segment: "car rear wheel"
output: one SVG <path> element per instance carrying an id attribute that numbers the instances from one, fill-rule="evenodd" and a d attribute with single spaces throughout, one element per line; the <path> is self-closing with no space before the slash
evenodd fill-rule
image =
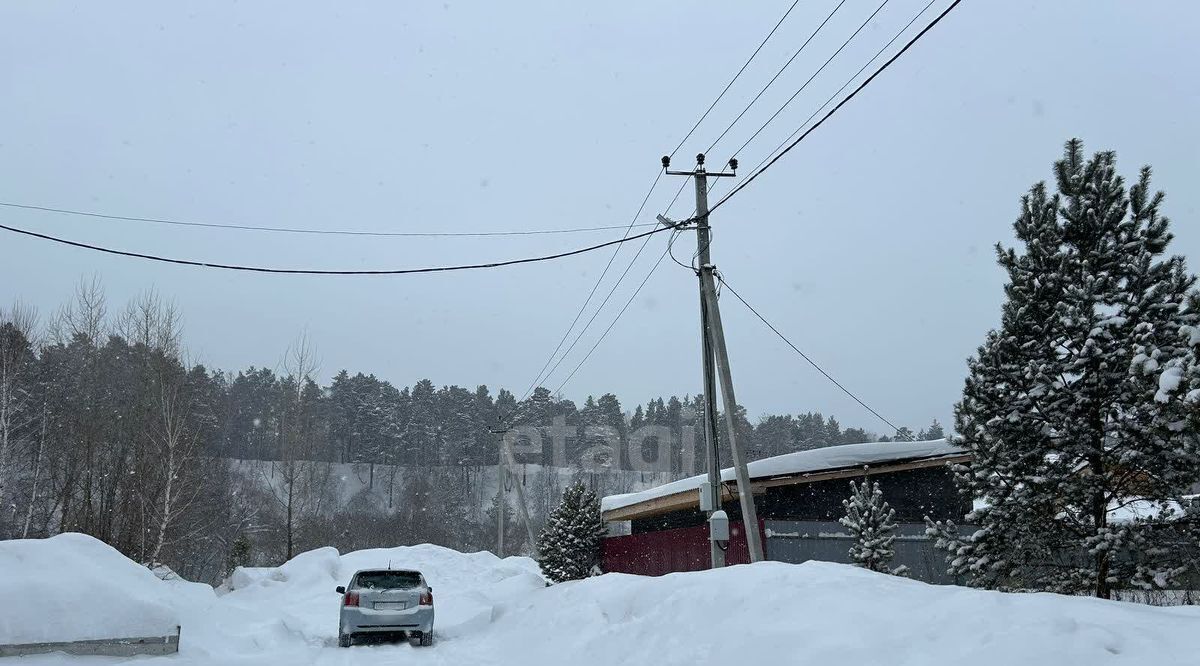
<path id="1" fill-rule="evenodd" d="M 347 648 L 351 646 L 352 642 L 352 636 L 340 633 L 339 632 L 338 639 L 338 646 L 343 648 Z"/>
<path id="2" fill-rule="evenodd" d="M 410 632 L 410 644 L 427 647 L 433 645 L 433 637 L 432 632 Z"/>

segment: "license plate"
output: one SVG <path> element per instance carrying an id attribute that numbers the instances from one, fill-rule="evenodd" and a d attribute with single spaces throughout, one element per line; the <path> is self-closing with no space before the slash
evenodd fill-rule
<path id="1" fill-rule="evenodd" d="M 377 610 L 403 610 L 407 608 L 407 602 L 375 602 L 374 607 Z"/>

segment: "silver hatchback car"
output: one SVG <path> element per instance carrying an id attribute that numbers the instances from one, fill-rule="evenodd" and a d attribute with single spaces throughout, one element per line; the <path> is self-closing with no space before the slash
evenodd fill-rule
<path id="1" fill-rule="evenodd" d="M 342 597 L 338 637 L 338 646 L 349 647 L 357 636 L 386 634 L 406 636 L 415 643 L 425 647 L 433 644 L 434 611 L 432 589 L 418 570 L 368 569 L 355 572 L 348 586 L 338 586 L 336 590 Z"/>

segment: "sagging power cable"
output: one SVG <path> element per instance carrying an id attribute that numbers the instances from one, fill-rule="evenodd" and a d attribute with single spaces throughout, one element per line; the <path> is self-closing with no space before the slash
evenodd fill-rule
<path id="1" fill-rule="evenodd" d="M 582 254 L 636 240 L 683 226 L 688 221 L 682 221 L 674 225 L 663 226 L 638 234 L 577 249 L 548 255 L 470 264 L 411 268 L 366 270 L 338 270 L 277 268 L 180 259 L 116 249 L 79 242 L 1 224 L 0 229 L 6 231 L 70 246 L 108 254 L 174 264 L 236 271 L 285 274 L 334 275 L 395 275 L 446 272 L 498 268 L 507 266 L 548 261 Z"/>
<path id="2" fill-rule="evenodd" d="M 719 281 L 725 288 L 778 337 L 803 359 L 844 393 L 881 421 L 893 429 L 898 435 L 902 434 L 900 428 L 890 421 L 852 392 L 819 365 L 809 356 L 795 345 L 738 293 L 727 281 L 724 276 L 718 274 L 717 277 Z M 913 439 L 908 436 L 909 442 Z"/>
<path id="3" fill-rule="evenodd" d="M 312 229 L 187 221 L 165 218 L 139 217 L 7 202 L 0 202 L 0 206 L 11 208 L 112 220 L 131 221 L 188 227 L 297 234 L 358 236 L 367 237 L 490 237 L 568 234 L 624 229 L 628 225 L 613 225 L 555 229 L 451 232 L 395 232 L 337 229 Z M 635 227 L 656 226 L 648 223 L 631 225 Z"/>

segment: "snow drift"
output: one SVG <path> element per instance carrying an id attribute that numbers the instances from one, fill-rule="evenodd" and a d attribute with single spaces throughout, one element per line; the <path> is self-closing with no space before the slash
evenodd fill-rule
<path id="1" fill-rule="evenodd" d="M 313 664 L 392 663 L 562 665 L 652 664 L 662 666 L 717 663 L 770 664 L 774 663 L 1010 666 L 1017 664 L 1091 665 L 1098 664 L 1192 665 L 1200 651 L 1200 608 L 1163 608 L 1047 594 L 1006 594 L 916 582 L 841 565 L 814 562 L 798 565 L 771 562 L 653 578 L 616 574 L 547 587 L 529 558 L 498 558 L 488 553 L 466 554 L 431 545 L 340 553 L 330 547 L 303 553 L 280 567 L 239 570 L 220 596 L 143 578 L 135 564 L 83 536 L 68 535 L 40 542 L 44 557 L 79 565 L 87 558 L 96 561 L 80 584 L 92 585 L 91 578 L 122 579 L 122 585 L 87 588 L 97 595 L 95 607 L 123 612 L 124 604 L 158 601 L 145 616 L 160 620 L 153 612 L 176 609 L 183 627 L 180 655 L 138 663 L 189 664 Z M 356 569 L 389 565 L 423 570 L 435 591 L 437 644 L 429 649 L 394 644 L 335 647 L 338 595 L 332 590 Z M 1 544 L 4 581 L 49 575 L 50 570 L 39 561 L 12 558 L 9 545 Z M 61 605 L 79 596 L 67 585 L 47 588 Z M 75 661 L 62 656 L 28 663 L 118 663 L 98 658 Z M 14 615 L 4 594 L 6 622 Z M 170 602 L 155 596 L 170 591 Z"/>
<path id="2" fill-rule="evenodd" d="M 618 574 L 554 587 L 513 609 L 494 629 L 501 633 L 521 631 L 522 626 L 540 627 L 546 635 L 561 634 L 565 639 L 558 643 L 536 642 L 521 656 L 533 664 L 554 664 L 555 654 L 587 655 L 587 664 L 652 663 L 657 665 L 711 663 L 772 664 L 777 663 L 848 664 L 1011 666 L 1015 664 L 1194 664 L 1200 643 L 1191 629 L 1200 618 L 1199 608 L 1162 608 L 1048 594 L 1006 594 L 948 586 L 936 586 L 838 564 L 814 562 L 797 565 L 769 562 L 652 578 Z"/>
<path id="3" fill-rule="evenodd" d="M 160 581 L 150 570 L 128 559 L 110 546 L 89 536 L 69 533 L 46 539 L 0 541 L 0 644 L 12 644 L 173 635 L 179 622 L 178 604 L 214 596 L 210 587 L 191 583 Z"/>

